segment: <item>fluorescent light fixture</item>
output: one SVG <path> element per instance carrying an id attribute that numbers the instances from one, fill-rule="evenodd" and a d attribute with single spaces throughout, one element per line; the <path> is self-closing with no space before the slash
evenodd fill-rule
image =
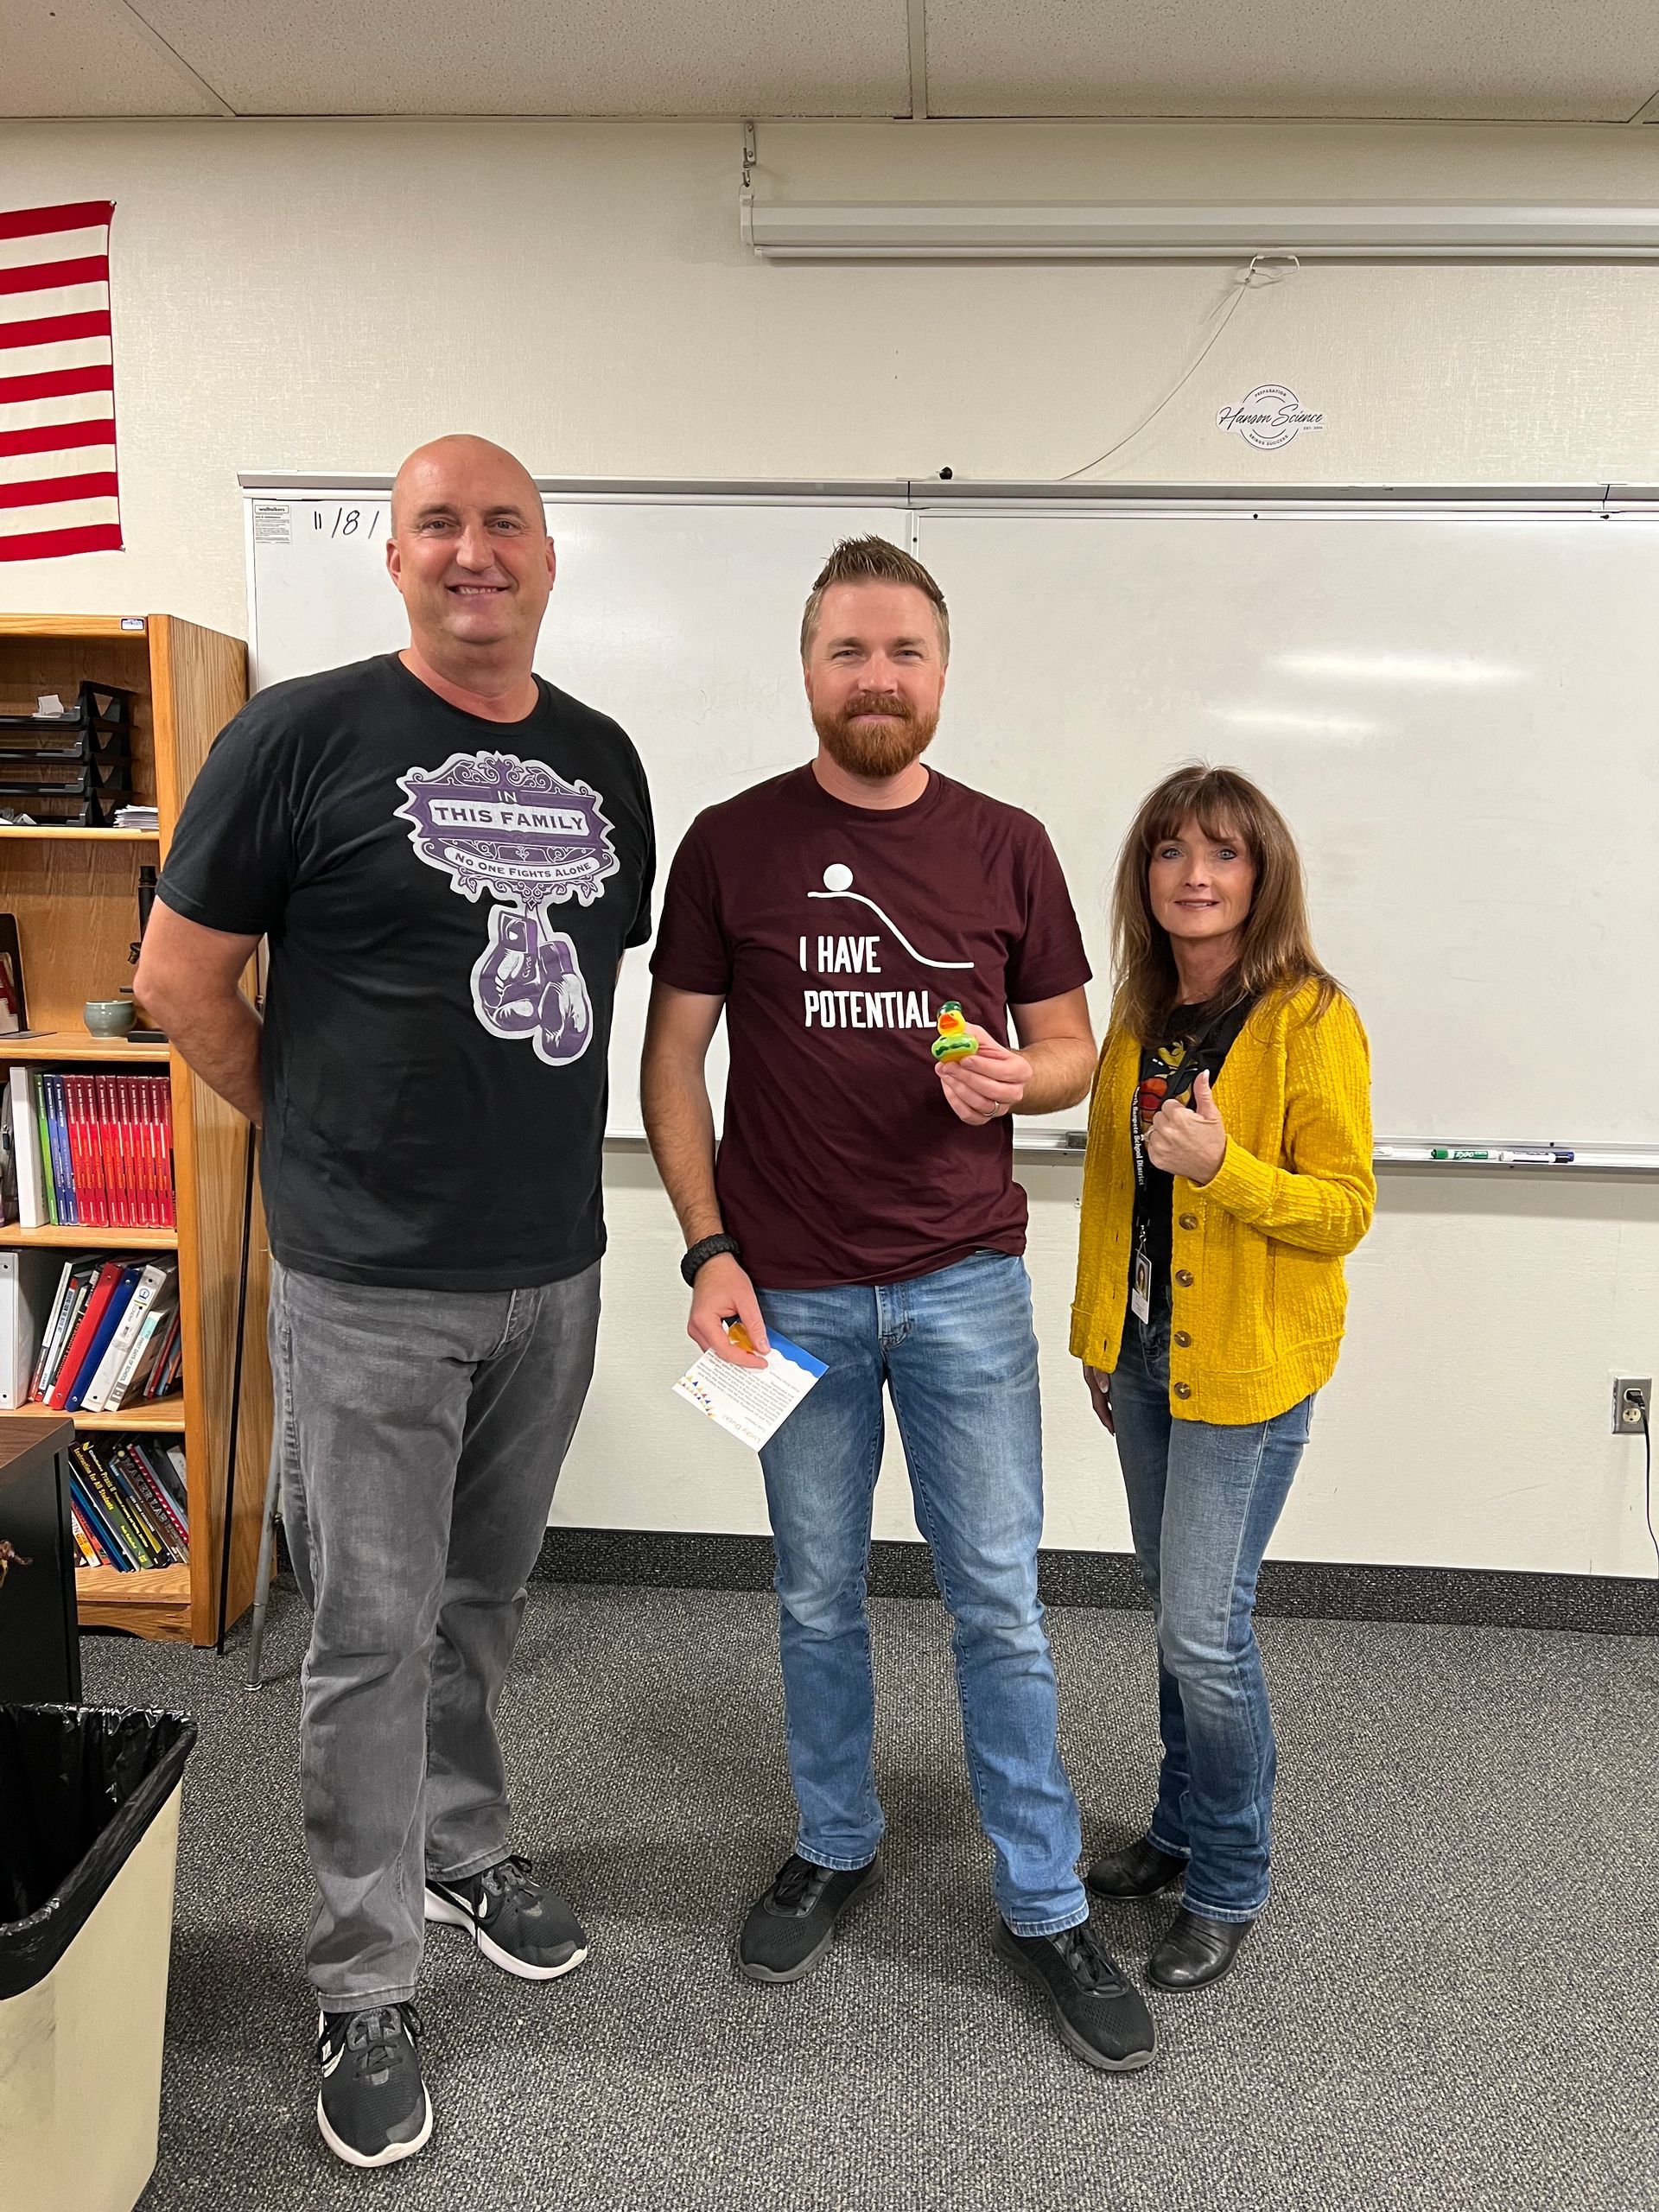
<path id="1" fill-rule="evenodd" d="M 1294 674 L 1345 680 L 1429 687 L 1469 688 L 1510 683 L 1522 680 L 1525 671 L 1516 667 L 1451 655 L 1378 652 L 1370 653 L 1309 651 L 1274 656 L 1272 665 Z"/>
<path id="2" fill-rule="evenodd" d="M 766 259 L 1065 260 L 1116 259 L 1236 261 L 1255 256 L 1294 256 L 1300 260 L 1635 261 L 1659 259 L 1659 206 L 1388 203 L 1306 204 L 969 203 L 760 203 L 746 194 L 740 203 L 742 241 Z"/>
<path id="3" fill-rule="evenodd" d="M 1214 708 L 1209 710 L 1222 720 L 1241 728 L 1255 728 L 1295 736 L 1322 736 L 1352 741 L 1374 734 L 1378 725 L 1368 721 L 1268 707 L 1242 708 Z"/>

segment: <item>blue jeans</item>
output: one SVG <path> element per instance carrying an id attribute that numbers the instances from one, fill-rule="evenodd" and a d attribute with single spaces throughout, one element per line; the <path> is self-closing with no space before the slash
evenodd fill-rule
<path id="1" fill-rule="evenodd" d="M 1140 1574 L 1153 1603 L 1157 1631 L 1162 1764 L 1149 1838 L 1161 1850 L 1189 1859 L 1184 1897 L 1189 1910 L 1220 1922 L 1249 1921 L 1262 1909 L 1268 1893 L 1275 1750 L 1268 1699 L 1252 1619 L 1259 1569 L 1307 1441 L 1313 1397 L 1267 1421 L 1233 1427 L 1173 1419 L 1169 1406 L 1169 1305 L 1166 1287 L 1145 1325 L 1129 1315 L 1109 1393 Z"/>
<path id="2" fill-rule="evenodd" d="M 892 1285 L 758 1293 L 766 1325 L 825 1361 L 828 1371 L 761 1452 L 776 1552 L 789 1765 L 800 1817 L 796 1851 L 810 1862 L 842 1870 L 862 1867 L 874 1857 L 885 1826 L 873 1774 L 874 1692 L 865 1597 L 873 1497 L 883 1445 L 882 1386 L 891 1392 L 921 1529 L 954 1626 L 953 1647 L 969 1770 L 982 1825 L 995 1854 L 995 1900 L 1007 1923 L 1020 1935 L 1057 1934 L 1089 1916 L 1076 1866 L 1081 1846 L 1079 1813 L 1058 1750 L 1056 1687 L 1037 1589 L 1037 1555 L 1042 1525 L 1041 1439 L 1037 1357 L 1027 1270 L 1017 1256 L 983 1251 L 939 1272 Z"/>

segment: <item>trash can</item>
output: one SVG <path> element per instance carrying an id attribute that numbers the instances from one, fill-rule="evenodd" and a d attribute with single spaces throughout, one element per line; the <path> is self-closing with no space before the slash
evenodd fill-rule
<path id="1" fill-rule="evenodd" d="M 131 2212 L 156 2164 L 161 2075 L 181 1776 L 198 1731 L 188 1716 L 163 1711 L 118 1711 L 67 1706 L 0 1705 L 0 2169 L 3 2202 L 38 2212 Z"/>

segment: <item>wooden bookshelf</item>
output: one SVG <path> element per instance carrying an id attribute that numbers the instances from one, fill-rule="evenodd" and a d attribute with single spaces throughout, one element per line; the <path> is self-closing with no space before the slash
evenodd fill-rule
<path id="1" fill-rule="evenodd" d="M 0 824 L 0 840 L 29 840 L 49 839 L 55 842 L 78 840 L 94 841 L 99 844 L 118 843 L 146 844 L 154 847 L 160 843 L 160 831 L 111 828 L 89 828 L 70 824 L 39 826 Z"/>
<path id="2" fill-rule="evenodd" d="M 105 1067 L 112 1064 L 166 1064 L 170 1054 L 165 1043 L 95 1037 L 78 1024 L 59 1031 L 14 1035 L 4 1038 L 5 1058 L 10 1061 L 53 1065 L 60 1061 L 95 1062 Z"/>
<path id="3" fill-rule="evenodd" d="M 138 868 L 163 860 L 178 811 L 215 735 L 246 698 L 245 650 L 242 642 L 167 615 L 133 618 L 0 614 L 0 701 L 22 701 L 50 690 L 69 698 L 84 678 L 120 686 L 134 693 L 134 800 L 159 808 L 157 831 L 0 825 L 0 908 L 17 919 L 30 1035 L 0 1039 L 4 1062 L 108 1071 L 122 1062 L 169 1071 L 173 1101 L 177 1230 L 0 1229 L 0 1246 L 64 1249 L 178 1252 L 183 1365 L 180 1393 L 116 1414 L 73 1415 L 79 1431 L 159 1433 L 183 1440 L 188 1477 L 190 1564 L 126 1574 L 102 1567 L 77 1570 L 80 1622 L 166 1640 L 210 1644 L 217 1633 L 247 1126 L 164 1045 L 90 1037 L 81 1017 L 87 999 L 112 997 L 132 981 L 127 950 L 137 934 Z M 235 1621 L 251 1603 L 270 1431 L 270 1384 L 263 1336 L 268 1260 L 257 1192 L 251 1251 L 227 1618 Z"/>
<path id="4" fill-rule="evenodd" d="M 35 1418 L 72 1419 L 77 1432 L 167 1433 L 183 1433 L 187 1427 L 184 1395 L 181 1390 L 155 1400 L 134 1404 L 113 1413 L 77 1411 L 72 1414 L 61 1414 L 51 1407 L 32 1401 L 15 1410 Z"/>
<path id="5" fill-rule="evenodd" d="M 15 1223 L 0 1226 L 0 1248 L 57 1249 L 66 1250 L 99 1249 L 172 1250 L 179 1241 L 177 1230 L 143 1228 L 97 1230 L 73 1226 L 21 1227 Z M 73 1065 L 74 1055 L 64 1055 L 66 1065 Z M 0 870 L 0 887 L 4 877 Z"/>
<path id="6" fill-rule="evenodd" d="M 77 1609 L 81 1627 L 119 1628 L 150 1639 L 176 1642 L 213 1642 L 214 1636 L 194 1638 L 181 1624 L 190 1620 L 196 1567 L 193 1564 L 129 1572 L 104 1567 L 76 1568 Z"/>

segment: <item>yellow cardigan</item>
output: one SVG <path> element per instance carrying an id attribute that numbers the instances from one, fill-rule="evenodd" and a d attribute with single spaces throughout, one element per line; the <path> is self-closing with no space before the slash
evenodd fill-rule
<path id="1" fill-rule="evenodd" d="M 1340 996 L 1318 1021 L 1309 1019 L 1317 993 L 1310 983 L 1289 998 L 1255 1008 L 1229 1052 L 1213 1090 L 1229 1138 L 1222 1166 L 1205 1186 L 1174 1178 L 1170 1380 L 1172 1415 L 1232 1427 L 1272 1419 L 1324 1385 L 1336 1367 L 1346 1303 L 1343 1262 L 1369 1230 L 1375 1205 L 1368 1039 L 1351 1003 Z M 1129 1133 L 1130 1104 L 1139 1079 L 1140 1044 L 1125 1031 L 1109 1031 L 1094 1080 L 1084 1180 L 1079 1261 L 1070 1344 L 1074 1357 L 1106 1373 L 1117 1365 L 1128 1302 L 1135 1184 Z"/>

